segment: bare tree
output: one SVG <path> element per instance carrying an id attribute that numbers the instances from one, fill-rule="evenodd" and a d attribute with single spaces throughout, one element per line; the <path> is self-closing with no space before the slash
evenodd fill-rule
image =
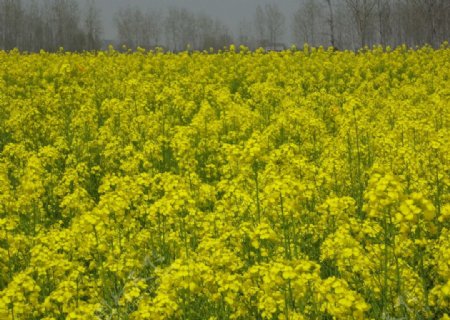
<path id="1" fill-rule="evenodd" d="M 238 29 L 238 36 L 237 38 L 239 45 L 243 45 L 249 47 L 247 48 L 254 49 L 256 46 L 256 40 L 254 34 L 254 27 L 251 21 L 248 20 L 244 18 L 239 22 Z"/>
<path id="2" fill-rule="evenodd" d="M 445 24 L 448 22 L 446 13 L 450 10 L 450 4 L 448 0 L 412 0 L 413 4 L 415 4 L 417 9 L 418 14 L 422 13 L 424 25 L 424 29 L 426 30 L 425 41 L 432 46 L 436 46 L 440 44 L 445 38 L 440 35 L 445 34 L 441 31 L 445 29 Z"/>
<path id="3" fill-rule="evenodd" d="M 200 50 L 216 49 L 220 49 L 227 45 L 231 44 L 232 40 L 230 33 L 227 27 L 224 23 L 218 19 L 213 19 L 205 14 L 198 14 L 195 19 L 196 27 L 195 29 L 196 33 L 196 42 L 193 48 Z"/>
<path id="4" fill-rule="evenodd" d="M 390 0 L 376 0 L 376 8 L 378 28 L 379 41 L 384 47 L 388 42 L 388 40 L 391 35 L 391 23 L 390 19 L 391 15 L 391 5 Z"/>
<path id="5" fill-rule="evenodd" d="M 137 16 L 140 12 L 138 9 L 136 13 L 129 5 L 127 7 L 119 9 L 115 16 L 115 21 L 119 43 L 126 46 L 130 48 L 134 48 L 138 45 L 137 42 L 136 17 L 138 21 L 140 16 L 135 17 L 137 12 Z"/>
<path id="6" fill-rule="evenodd" d="M 148 48 L 152 48 L 161 45 L 162 23 L 163 23 L 162 16 L 161 12 L 159 11 L 148 10 L 144 15 L 142 23 L 142 43 Z"/>
<path id="7" fill-rule="evenodd" d="M 428 33 L 427 37 L 428 43 L 432 45 L 436 45 L 438 24 L 437 18 L 439 9 L 442 9 L 443 1 L 437 0 L 422 0 L 417 2 L 425 9 L 426 15 L 426 23 L 428 27 Z"/>
<path id="8" fill-rule="evenodd" d="M 267 4 L 262 8 L 259 4 L 256 9 L 254 22 L 258 38 L 258 45 L 268 45 L 272 47 L 275 47 L 282 37 L 284 33 L 285 23 L 285 18 L 283 14 L 276 3 Z"/>
<path id="9" fill-rule="evenodd" d="M 185 8 L 181 8 L 179 12 L 180 19 L 179 23 L 181 28 L 180 27 L 181 33 L 181 45 L 180 47 L 182 50 L 187 49 L 193 49 L 197 41 L 198 33 L 195 15 L 191 12 Z"/>
<path id="10" fill-rule="evenodd" d="M 178 9 L 175 7 L 170 7 L 165 18 L 164 23 L 165 34 L 167 43 L 170 48 L 176 51 L 178 50 L 178 46 L 180 42 L 181 34 L 181 27 L 179 21 L 180 18 Z"/>
<path id="11" fill-rule="evenodd" d="M 97 50 L 101 48 L 101 43 L 102 25 L 100 17 L 100 11 L 96 5 L 95 0 L 86 0 L 86 13 L 84 21 L 84 26 L 86 38 L 86 50 Z"/>
<path id="12" fill-rule="evenodd" d="M 196 28 L 194 15 L 185 8 L 170 7 L 166 16 L 164 23 L 165 31 L 168 42 L 171 48 L 176 51 L 183 50 L 187 48 L 195 45 L 196 41 Z"/>
<path id="13" fill-rule="evenodd" d="M 360 46 L 362 47 L 367 46 L 370 35 L 371 27 L 370 29 L 371 20 L 374 10 L 376 4 L 376 0 L 344 0 L 349 9 L 353 17 L 360 40 Z"/>
<path id="14" fill-rule="evenodd" d="M 43 22 L 42 10 L 39 4 L 36 0 L 31 0 L 26 4 L 24 9 L 23 30 L 21 49 L 26 50 L 33 52 L 38 51 L 41 49 L 45 49 L 44 43 Z"/>
<path id="15" fill-rule="evenodd" d="M 261 42 L 268 42 L 268 35 L 266 18 L 265 13 L 263 9 L 259 4 L 256 9 L 254 21 L 256 34 L 257 36 L 257 40 L 258 44 L 256 45 L 261 45 Z"/>
<path id="16" fill-rule="evenodd" d="M 22 25 L 23 27 L 23 13 L 22 4 L 21 0 L 0 0 L 0 47 L 7 50 L 13 49 L 13 48 L 19 46 L 23 32 Z"/>
<path id="17" fill-rule="evenodd" d="M 162 26 L 162 19 L 159 11 L 150 11 L 144 12 L 138 7 L 128 6 L 120 9 L 116 14 L 115 18 L 116 26 L 120 43 L 132 49 L 140 47 L 149 49 L 159 45 Z"/>
<path id="18" fill-rule="evenodd" d="M 46 10 L 46 14 L 45 29 L 49 43 L 48 48 L 51 50 L 56 50 L 60 47 L 70 51 L 83 49 L 84 47 L 85 38 L 80 26 L 80 12 L 77 0 L 53 0 L 47 3 Z"/>
<path id="19" fill-rule="evenodd" d="M 217 19 L 214 22 L 213 30 L 211 34 L 213 39 L 214 39 L 214 44 L 213 46 L 209 45 L 210 49 L 211 47 L 215 49 L 222 49 L 225 47 L 227 47 L 233 43 L 233 37 L 227 25 L 224 24 L 221 20 Z M 205 46 L 206 49 L 209 46 Z"/>
<path id="20" fill-rule="evenodd" d="M 269 40 L 272 47 L 275 47 L 284 34 L 285 28 L 285 18 L 283 14 L 276 3 L 266 4 L 265 8 L 267 19 L 267 23 L 269 35 Z"/>
<path id="21" fill-rule="evenodd" d="M 435 0 L 431 1 L 425 0 L 398 0 L 392 2 L 392 24 L 393 36 L 389 41 L 398 44 L 406 44 L 410 46 L 422 45 L 427 43 L 436 47 L 442 41 L 448 39 L 448 33 L 444 31 L 448 22 L 447 16 L 450 9 L 450 2 L 443 0 Z"/>
<path id="22" fill-rule="evenodd" d="M 217 49 L 221 49 L 225 47 L 229 47 L 230 45 L 234 43 L 234 39 L 228 27 L 220 21 L 216 21 L 216 31 L 217 29 L 215 40 L 215 45 L 213 48 Z"/>
<path id="23" fill-rule="evenodd" d="M 197 34 L 196 39 L 196 43 L 194 44 L 194 48 L 199 49 L 205 49 L 209 47 L 214 47 L 214 36 L 213 32 L 214 24 L 214 20 L 210 17 L 205 14 L 199 14 L 196 18 L 196 30 Z"/>
<path id="24" fill-rule="evenodd" d="M 82 29 L 81 22 L 81 16 L 77 0 L 0 0 L 0 48 L 7 49 L 11 49 L 17 47 L 22 50 L 33 51 L 37 51 L 43 49 L 50 51 L 56 50 L 60 47 L 70 51 L 86 49 L 86 43 L 93 40 L 100 42 L 99 30 L 100 20 L 98 11 L 94 11 L 93 0 L 87 0 L 89 5 L 84 27 L 86 31 Z"/>
<path id="25" fill-rule="evenodd" d="M 329 28 L 330 43 L 332 47 L 336 48 L 336 41 L 335 30 L 334 11 L 333 5 L 331 1 L 332 0 L 325 0 L 325 2 L 328 8 L 328 18 L 327 20 Z"/>
<path id="26" fill-rule="evenodd" d="M 411 1 L 407 0 L 400 0 L 393 4 L 392 9 L 392 27 L 393 33 L 391 41 L 397 45 L 400 44 L 406 44 L 410 46 L 420 41 L 418 37 L 422 38 L 417 31 L 421 30 L 423 28 L 418 26 L 423 24 L 420 20 L 423 16 L 418 16 L 414 18 L 416 10 L 415 6 Z"/>
<path id="27" fill-rule="evenodd" d="M 305 0 L 300 6 L 294 13 L 293 15 L 292 32 L 296 41 L 302 43 L 307 43 L 313 46 L 316 46 L 322 43 L 321 34 L 320 30 L 323 21 L 322 12 L 322 8 L 318 2 L 314 0 Z"/>

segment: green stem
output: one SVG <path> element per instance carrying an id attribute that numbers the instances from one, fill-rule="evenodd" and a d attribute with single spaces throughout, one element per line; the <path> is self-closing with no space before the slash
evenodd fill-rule
<path id="1" fill-rule="evenodd" d="M 254 174 L 255 180 L 256 193 L 257 211 L 257 222 L 260 223 L 261 215 L 260 201 L 259 192 L 258 166 L 258 164 L 257 164 L 255 165 L 254 166 L 254 170 L 255 176 Z"/>

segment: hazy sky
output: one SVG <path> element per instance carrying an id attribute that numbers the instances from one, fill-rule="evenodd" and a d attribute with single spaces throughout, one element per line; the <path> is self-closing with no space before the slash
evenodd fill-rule
<path id="1" fill-rule="evenodd" d="M 252 19 L 256 6 L 259 4 L 271 3 L 271 1 L 259 0 L 130 0 L 126 1 L 114 0 L 96 0 L 102 12 L 102 16 L 104 28 L 104 37 L 110 39 L 116 38 L 116 31 L 113 22 L 113 15 L 120 7 L 124 7 L 128 4 L 133 5 L 138 5 L 142 8 L 165 8 L 174 5 L 187 8 L 195 12 L 203 12 L 213 17 L 218 17 L 229 26 L 231 30 L 234 34 L 237 30 L 237 25 L 242 18 Z M 279 0 L 275 1 L 286 16 L 286 32 L 287 38 L 290 38 L 290 19 L 294 10 L 296 9 L 301 0 Z"/>

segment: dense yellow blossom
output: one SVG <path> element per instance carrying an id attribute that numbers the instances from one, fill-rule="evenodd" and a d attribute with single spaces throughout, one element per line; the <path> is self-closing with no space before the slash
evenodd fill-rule
<path id="1" fill-rule="evenodd" d="M 160 51 L 78 53 L 26 54 L 16 51 L 0 53 L 0 319 L 449 319 L 450 303 L 450 52 L 446 43 L 439 49 L 377 49 L 354 52 L 309 48 L 268 53 L 233 47 L 214 54 L 203 52 L 164 53 Z"/>

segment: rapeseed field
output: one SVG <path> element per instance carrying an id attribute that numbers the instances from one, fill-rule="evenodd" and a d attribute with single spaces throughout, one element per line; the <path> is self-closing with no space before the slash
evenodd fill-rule
<path id="1" fill-rule="evenodd" d="M 194 52 L 166 53 L 159 51 L 76 53 L 40 53 L 0 52 L 0 319 L 446 319 L 450 318 L 450 49 L 445 44 L 440 49 L 377 48 L 355 52 L 308 48 L 267 53 L 231 47 L 219 53 Z"/>

